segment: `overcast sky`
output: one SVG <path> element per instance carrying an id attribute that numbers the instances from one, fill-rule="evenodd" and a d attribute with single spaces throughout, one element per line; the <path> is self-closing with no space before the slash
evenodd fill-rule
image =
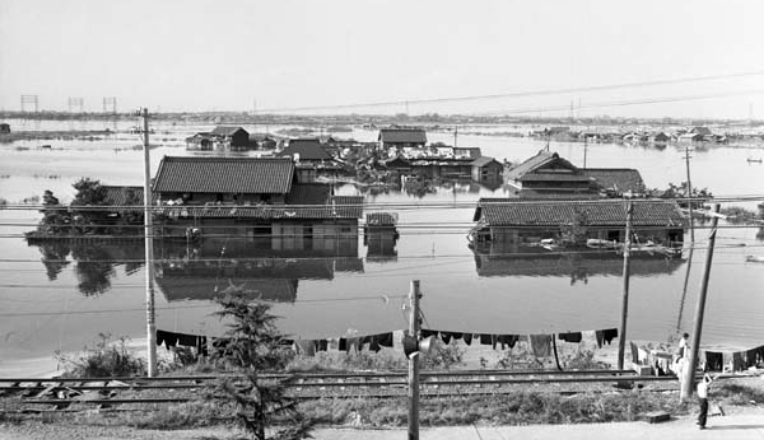
<path id="1" fill-rule="evenodd" d="M 573 92 L 552 95 L 421 104 L 416 100 L 575 88 L 764 71 L 764 1 L 617 1 L 609 0 L 587 1 L 327 1 L 125 0 L 0 0 L 0 108 L 19 111 L 21 94 L 37 95 L 42 109 L 66 110 L 69 97 L 82 97 L 87 111 L 100 111 L 103 97 L 116 96 L 120 112 L 142 106 L 164 111 L 235 110 L 260 110 L 397 101 L 409 101 L 408 112 L 471 113 L 529 112 L 535 115 L 569 115 L 572 102 L 575 114 L 733 118 L 764 117 L 764 74 L 656 86 Z M 638 100 L 726 95 L 702 100 L 616 106 L 607 103 L 631 104 Z M 407 111 L 405 103 L 380 107 L 351 109 L 357 113 Z"/>

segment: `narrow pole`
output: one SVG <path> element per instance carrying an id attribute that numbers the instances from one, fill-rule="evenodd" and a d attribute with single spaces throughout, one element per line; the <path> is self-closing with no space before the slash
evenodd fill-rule
<path id="1" fill-rule="evenodd" d="M 141 110 L 141 115 L 143 119 L 144 183 L 144 222 L 145 244 L 145 266 L 146 274 L 145 278 L 146 292 L 147 341 L 148 363 L 148 377 L 154 377 L 157 373 L 157 359 L 156 336 L 155 309 L 154 294 L 153 239 L 152 216 L 151 210 L 152 200 L 149 135 L 149 116 L 147 107 Z"/>
<path id="2" fill-rule="evenodd" d="M 408 386 L 409 390 L 409 412 L 408 435 L 409 440 L 419 440 L 419 351 L 417 350 L 409 356 Z M 409 294 L 409 298 L 411 306 L 411 312 L 409 326 L 409 333 L 419 342 L 419 300 L 420 296 L 419 287 L 419 280 L 412 280 Z"/>
<path id="3" fill-rule="evenodd" d="M 685 401 L 692 396 L 696 369 L 698 362 L 698 356 L 703 324 L 708 285 L 717 231 L 718 220 L 718 216 L 713 216 L 709 240 L 700 291 L 695 313 L 694 327 L 690 343 L 689 357 L 687 359 L 688 365 L 680 393 L 680 400 Z M 720 204 L 715 204 L 714 211 L 717 215 L 720 210 Z"/>
<path id="4" fill-rule="evenodd" d="M 624 249 L 623 284 L 622 312 L 619 333 L 618 366 L 619 371 L 624 369 L 624 362 L 626 338 L 626 330 L 628 313 L 629 293 L 630 269 L 630 258 L 631 230 L 631 226 L 633 214 L 633 204 L 630 199 L 627 203 L 627 215 L 625 231 Z"/>
<path id="5" fill-rule="evenodd" d="M 688 197 L 689 215 L 690 236 L 692 245 L 695 241 L 694 231 L 693 212 L 693 205 L 691 200 L 692 196 L 692 188 L 690 174 L 690 163 L 689 146 L 685 146 L 685 160 L 686 164 L 687 186 L 687 192 L 686 196 Z"/>
<path id="6" fill-rule="evenodd" d="M 683 289 L 679 310 L 677 321 L 676 329 L 676 333 L 679 334 L 681 329 L 681 325 L 688 286 L 690 275 L 693 256 L 694 248 L 691 245 L 688 257 L 686 262 L 687 266 L 683 285 Z"/>
<path id="7" fill-rule="evenodd" d="M 454 129 L 454 148 L 457 148 L 457 144 L 458 130 L 458 126 L 455 126 Z"/>

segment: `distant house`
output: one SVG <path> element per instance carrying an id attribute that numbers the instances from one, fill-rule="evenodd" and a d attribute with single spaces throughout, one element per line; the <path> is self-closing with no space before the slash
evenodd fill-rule
<path id="1" fill-rule="evenodd" d="M 153 183 L 162 220 L 159 224 L 164 235 L 184 236 L 187 228 L 199 228 L 204 235 L 209 229 L 212 234 L 232 234 L 253 240 L 257 237 L 278 237 L 284 247 L 315 237 L 328 237 L 357 236 L 358 219 L 362 216 L 363 197 L 333 196 L 329 185 L 299 183 L 296 178 L 296 165 L 290 158 L 163 157 Z"/>
<path id="2" fill-rule="evenodd" d="M 10 124 L 6 123 L 0 123 L 0 134 L 10 134 L 11 132 L 11 128 Z"/>
<path id="3" fill-rule="evenodd" d="M 506 174 L 508 183 L 520 190 L 552 191 L 561 192 L 587 191 L 591 190 L 589 177 L 583 174 L 572 164 L 555 153 L 542 150 L 538 154 L 510 169 Z"/>
<path id="4" fill-rule="evenodd" d="M 426 132 L 423 128 L 399 127 L 381 128 L 378 137 L 379 148 L 384 151 L 388 152 L 392 155 L 400 154 L 405 148 L 422 149 L 427 142 Z"/>
<path id="5" fill-rule="evenodd" d="M 390 170 L 399 171 L 410 171 L 411 167 L 411 162 L 408 160 L 400 156 L 395 156 L 395 157 L 382 162 L 382 165 L 386 168 Z"/>
<path id="6" fill-rule="evenodd" d="M 342 165 L 327 152 L 317 138 L 301 138 L 299 139 L 291 139 L 285 149 L 277 154 L 278 157 L 289 157 L 293 159 L 297 168 L 298 180 L 305 182 L 315 181 L 319 174 L 333 174 L 342 169 Z"/>
<path id="7" fill-rule="evenodd" d="M 454 152 L 454 148 L 441 142 L 430 144 L 430 149 L 433 155 L 441 157 L 455 157 Z"/>
<path id="8" fill-rule="evenodd" d="M 249 136 L 249 144 L 257 149 L 262 150 L 273 150 L 277 148 L 278 143 L 277 139 L 273 136 L 269 134 L 265 133 L 250 133 Z"/>
<path id="9" fill-rule="evenodd" d="M 218 126 L 209 133 L 221 147 L 235 149 L 249 149 L 249 133 L 241 127 L 227 126 Z"/>
<path id="10" fill-rule="evenodd" d="M 693 133 L 689 132 L 679 136 L 678 140 L 681 142 L 702 142 L 705 140 L 705 136 L 703 134 L 697 133 Z"/>
<path id="11" fill-rule="evenodd" d="M 213 150 L 214 146 L 214 137 L 208 132 L 199 132 L 185 139 L 186 143 L 186 148 L 189 150 L 208 151 Z"/>
<path id="12" fill-rule="evenodd" d="M 494 182 L 501 181 L 504 168 L 503 164 L 491 157 L 483 156 L 471 162 L 471 177 L 473 181 L 480 182 L 488 182 L 486 181 Z"/>
<path id="13" fill-rule="evenodd" d="M 626 204 L 621 200 L 608 199 L 594 200 L 562 200 L 548 201 L 509 199 L 481 199 L 478 203 L 473 219 L 477 224 L 470 236 L 476 245 L 489 243 L 511 246 L 524 246 L 539 242 L 543 239 L 551 239 L 560 240 L 568 230 L 575 228 L 580 239 L 596 239 L 623 243 L 626 217 Z M 650 199 L 634 201 L 632 221 L 635 242 L 643 243 L 651 242 L 668 246 L 681 246 L 683 239 L 684 218 L 675 202 L 664 200 Z"/>
<path id="14" fill-rule="evenodd" d="M 519 190 L 520 197 L 528 197 L 527 193 L 534 194 L 529 197 L 544 197 L 557 194 L 567 196 L 575 195 L 579 197 L 592 198 L 588 196 L 599 194 L 610 197 L 619 196 L 628 193 L 635 195 L 644 193 L 645 185 L 639 172 L 635 169 L 597 168 L 580 169 L 557 154 L 541 150 L 537 155 L 506 171 L 507 182 Z"/>
<path id="15" fill-rule="evenodd" d="M 648 142 L 655 143 L 665 143 L 670 141 L 672 137 L 668 134 L 664 132 L 657 132 L 659 133 L 654 133 L 648 136 Z"/>

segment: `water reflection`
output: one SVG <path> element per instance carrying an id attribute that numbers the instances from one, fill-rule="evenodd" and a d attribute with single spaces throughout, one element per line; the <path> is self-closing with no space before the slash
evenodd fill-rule
<path id="1" fill-rule="evenodd" d="M 134 273 L 143 266 L 144 245 L 140 240 L 104 240 L 100 241 L 88 240 L 62 240 L 28 240 L 28 246 L 38 246 L 42 257 L 42 261 L 49 281 L 56 280 L 61 271 L 73 262 L 78 283 L 77 288 L 85 297 L 105 293 L 111 289 L 111 280 L 116 276 L 115 267 L 124 266 L 127 275 Z M 67 259 L 71 256 L 71 261 Z"/>
<path id="2" fill-rule="evenodd" d="M 493 244 L 480 246 L 474 248 L 476 270 L 479 277 L 516 276 L 541 277 L 569 277 L 571 286 L 582 281 L 585 285 L 591 276 L 621 276 L 623 272 L 623 256 L 613 251 L 581 251 L 575 252 L 551 251 L 541 248 L 518 248 L 516 246 Z M 678 256 L 669 257 L 657 254 L 636 254 L 630 258 L 630 272 L 632 276 L 648 277 L 654 275 L 671 275 L 683 264 L 684 260 Z"/>

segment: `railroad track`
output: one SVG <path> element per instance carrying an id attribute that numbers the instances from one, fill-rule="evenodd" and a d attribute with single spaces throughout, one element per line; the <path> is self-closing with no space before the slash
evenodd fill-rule
<path id="1" fill-rule="evenodd" d="M 0 413 L 10 407 L 15 411 L 30 411 L 44 407 L 59 409 L 98 406 L 102 408 L 127 405 L 166 404 L 187 402 L 198 398 L 201 393 L 210 389 L 221 377 L 227 377 L 235 383 L 241 380 L 240 376 L 195 376 L 188 376 L 115 378 L 41 379 L 30 378 L 0 379 Z M 531 387 L 544 385 L 543 391 L 564 394 L 574 394 L 582 392 L 612 392 L 614 388 L 631 389 L 635 387 L 648 391 L 668 391 L 677 389 L 676 378 L 669 376 L 639 376 L 631 370 L 542 371 L 478 370 L 474 371 L 457 371 L 423 372 L 420 376 L 420 393 L 421 397 L 507 394 Z M 278 381 L 293 378 L 285 383 L 291 396 L 300 400 L 323 398 L 388 398 L 405 396 L 407 392 L 407 379 L 405 371 L 385 373 L 318 374 L 264 374 L 260 377 L 266 381 Z"/>

